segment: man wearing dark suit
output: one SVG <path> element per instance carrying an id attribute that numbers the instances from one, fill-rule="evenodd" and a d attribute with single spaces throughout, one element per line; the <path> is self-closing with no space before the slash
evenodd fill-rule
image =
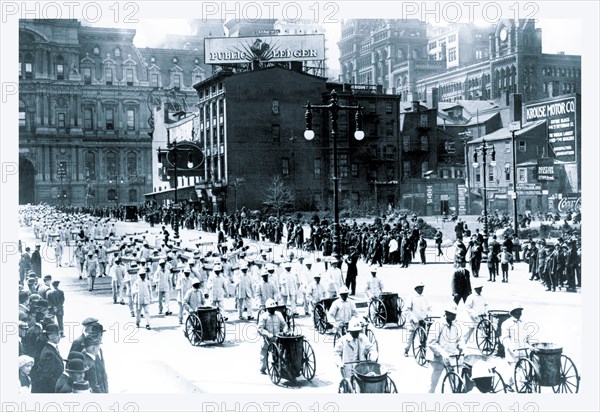
<path id="1" fill-rule="evenodd" d="M 37 242 L 35 246 L 35 251 L 32 253 L 30 261 L 31 268 L 36 274 L 39 279 L 42 275 L 42 263 L 40 251 L 41 245 Z"/>
<path id="2" fill-rule="evenodd" d="M 350 253 L 348 257 L 347 257 L 345 261 L 347 265 L 347 270 L 345 282 L 346 286 L 351 290 L 351 295 L 355 295 L 356 285 L 356 279 L 358 274 L 357 263 L 359 257 L 355 246 L 350 246 Z"/>
<path id="3" fill-rule="evenodd" d="M 83 380 L 86 372 L 87 368 L 84 363 L 84 359 L 72 359 L 67 362 L 65 370 L 58 380 L 55 387 L 55 393 L 73 393 L 73 384 L 74 382 Z"/>
<path id="4" fill-rule="evenodd" d="M 82 323 L 84 329 L 81 335 L 74 340 L 70 349 L 70 352 L 76 351 L 77 352 L 81 352 L 84 348 L 84 341 L 85 337 L 89 335 L 92 330 L 92 325 L 97 324 L 98 320 L 92 317 L 90 317 L 83 320 Z"/>
<path id="5" fill-rule="evenodd" d="M 82 352 L 84 356 L 84 365 L 88 368 L 85 374 L 85 379 L 90 382 L 90 387 L 93 393 L 108 393 L 108 382 L 103 360 L 99 358 L 100 350 L 100 339 L 95 336 L 89 336 L 85 338 L 84 344 L 85 348 Z"/>
<path id="6" fill-rule="evenodd" d="M 58 344 L 61 338 L 59 326 L 53 323 L 47 326 L 44 330 L 48 340 L 35 364 L 31 373 L 32 383 L 32 393 L 54 393 L 57 382 L 64 370 L 64 363 L 58 349 Z"/>
<path id="7" fill-rule="evenodd" d="M 498 257 L 501 251 L 501 245 L 497 240 L 497 236 L 493 234 L 492 242 L 490 242 L 488 247 L 489 251 L 488 256 L 488 269 L 490 269 L 490 277 L 487 281 L 495 281 L 495 277 L 499 272 L 499 259 Z"/>
<path id="8" fill-rule="evenodd" d="M 49 306 L 50 306 L 50 313 L 56 316 L 56 320 L 61 332 L 61 337 L 64 337 L 64 326 L 63 322 L 64 312 L 64 293 L 59 287 L 60 281 L 55 279 L 52 283 L 53 289 L 49 290 L 46 294 Z"/>

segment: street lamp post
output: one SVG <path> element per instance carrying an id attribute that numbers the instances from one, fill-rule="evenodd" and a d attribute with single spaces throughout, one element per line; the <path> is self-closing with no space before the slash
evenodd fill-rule
<path id="1" fill-rule="evenodd" d="M 480 167 L 477 161 L 478 157 L 478 152 L 481 152 L 483 173 L 482 172 L 483 184 L 483 190 L 484 226 L 484 251 L 487 256 L 488 234 L 488 223 L 487 200 L 487 157 L 488 151 L 490 151 L 491 159 L 490 165 L 493 167 L 495 166 L 495 150 L 493 145 L 489 146 L 486 142 L 484 138 L 480 147 L 474 147 L 473 164 L 474 169 Z"/>
<path id="2" fill-rule="evenodd" d="M 517 179 L 516 172 L 517 174 L 516 157 L 516 142 L 515 135 L 516 131 L 520 128 L 520 122 L 516 122 L 519 127 L 511 127 L 513 156 L 512 157 L 513 168 L 512 172 L 513 176 L 513 198 L 514 220 L 514 237 L 518 237 L 518 214 L 517 191 Z"/>
<path id="3" fill-rule="evenodd" d="M 313 139 L 315 135 L 312 129 L 312 109 L 324 110 L 329 112 L 331 120 L 331 127 L 330 132 L 333 148 L 333 177 L 334 187 L 333 192 L 334 214 L 334 235 L 332 245 L 333 255 L 339 262 L 341 258 L 340 249 L 339 205 L 339 196 L 338 192 L 339 188 L 337 148 L 338 120 L 338 114 L 340 110 L 356 110 L 355 116 L 356 128 L 354 135 L 356 140 L 360 141 L 365 138 L 362 129 L 362 112 L 360 106 L 343 106 L 338 104 L 337 92 L 333 89 L 330 94 L 330 103 L 325 105 L 311 105 L 310 101 L 307 100 L 305 117 L 306 121 L 306 129 L 304 133 L 305 139 L 309 141 Z"/>
<path id="4" fill-rule="evenodd" d="M 173 143 L 169 146 L 169 149 L 166 153 L 166 159 L 167 166 L 172 166 L 174 175 L 174 215 L 173 217 L 174 221 L 173 226 L 174 236 L 175 240 L 179 238 L 179 216 L 178 193 L 178 152 L 184 152 L 188 154 L 187 168 L 192 169 L 194 165 L 191 159 L 191 152 L 189 148 L 181 149 L 177 147 L 177 141 L 173 139 Z M 158 152 L 159 163 L 162 163 L 162 151 L 159 147 Z M 169 158 L 169 153 L 172 153 L 173 160 L 172 164 Z"/>
<path id="5" fill-rule="evenodd" d="M 66 198 L 66 194 L 64 190 L 63 181 L 66 176 L 66 170 L 65 165 L 61 162 L 59 166 L 58 173 L 57 173 L 60 180 L 60 192 L 59 196 L 60 200 L 60 205 L 63 206 L 64 204 L 64 199 Z"/>

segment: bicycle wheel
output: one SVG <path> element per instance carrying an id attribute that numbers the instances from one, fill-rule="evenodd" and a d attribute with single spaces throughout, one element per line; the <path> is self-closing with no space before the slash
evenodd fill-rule
<path id="1" fill-rule="evenodd" d="M 342 379 L 339 384 L 338 387 L 338 393 L 351 393 L 352 391 L 350 384 L 347 379 Z"/>
<path id="2" fill-rule="evenodd" d="M 572 361 L 569 357 L 565 355 L 561 355 L 560 379 L 560 383 L 557 385 L 552 387 L 555 394 L 556 393 L 578 393 L 580 378 L 577 369 Z"/>
<path id="3" fill-rule="evenodd" d="M 370 343 L 374 346 L 377 353 L 377 357 L 373 359 L 369 359 L 372 361 L 377 362 L 379 355 L 378 341 L 377 340 L 375 336 L 374 332 L 367 328 L 365 332 L 365 334 L 367 337 Z"/>
<path id="4" fill-rule="evenodd" d="M 369 316 L 369 321 L 377 328 L 383 328 L 387 320 L 387 312 L 385 306 L 381 300 L 377 299 L 373 299 L 369 304 L 368 310 Z"/>
<path id="5" fill-rule="evenodd" d="M 324 334 L 327 329 L 327 317 L 325 309 L 323 304 L 318 303 L 315 307 L 313 318 L 315 328 L 319 334 Z"/>
<path id="6" fill-rule="evenodd" d="M 462 393 L 464 388 L 464 383 L 458 374 L 452 371 L 449 371 L 444 378 L 442 384 L 441 393 Z"/>
<path id="7" fill-rule="evenodd" d="M 476 331 L 476 339 L 477 347 L 479 348 L 483 355 L 489 356 L 495 351 L 498 341 L 497 334 L 492 323 L 488 319 L 484 318 L 478 323 Z"/>
<path id="8" fill-rule="evenodd" d="M 539 380 L 533 365 L 532 362 L 525 358 L 521 358 L 516 363 L 514 371 L 514 377 L 515 391 L 518 393 L 539 393 L 540 389 Z"/>
<path id="9" fill-rule="evenodd" d="M 412 343 L 413 354 L 417 363 L 421 366 L 424 366 L 426 362 L 427 338 L 427 333 L 423 327 L 418 327 L 415 332 Z"/>
<path id="10" fill-rule="evenodd" d="M 507 393 L 507 388 L 505 383 L 502 377 L 498 371 L 494 369 L 493 372 L 494 374 L 492 384 L 492 388 L 490 393 Z"/>

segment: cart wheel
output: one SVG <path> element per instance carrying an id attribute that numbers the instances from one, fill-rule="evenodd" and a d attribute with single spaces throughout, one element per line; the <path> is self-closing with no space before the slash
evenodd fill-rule
<path id="1" fill-rule="evenodd" d="M 218 344 L 222 344 L 224 342 L 226 334 L 225 323 L 223 316 L 219 313 L 217 314 L 216 333 L 216 341 Z"/>
<path id="2" fill-rule="evenodd" d="M 514 371 L 514 375 L 515 391 L 518 393 L 539 393 L 540 391 L 539 379 L 536 373 L 532 362 L 525 358 L 521 358 L 516 363 Z"/>
<path id="3" fill-rule="evenodd" d="M 417 363 L 421 366 L 424 366 L 426 362 L 427 338 L 427 333 L 423 327 L 418 327 L 415 332 L 412 344 L 413 354 Z"/>
<path id="4" fill-rule="evenodd" d="M 385 306 L 381 300 L 377 299 L 373 299 L 369 304 L 368 310 L 370 322 L 377 328 L 382 328 L 385 326 L 387 319 L 387 312 Z"/>
<path id="5" fill-rule="evenodd" d="M 281 378 L 281 358 L 279 349 L 276 344 L 272 343 L 268 346 L 267 361 L 267 368 L 268 374 L 272 383 L 276 385 L 280 382 Z"/>
<path id="6" fill-rule="evenodd" d="M 506 385 L 501 375 L 498 371 L 494 369 L 493 372 L 494 373 L 493 380 L 492 388 L 490 393 L 507 393 L 507 390 Z"/>
<path id="7" fill-rule="evenodd" d="M 258 325 L 261 315 L 267 310 L 263 308 L 262 308 L 260 309 L 259 310 L 256 318 L 256 322 Z"/>
<path id="8" fill-rule="evenodd" d="M 310 381 L 314 378 L 316 370 L 316 359 L 315 354 L 311 346 L 305 338 L 303 341 L 302 372 L 303 377 L 309 381 Z"/>
<path id="9" fill-rule="evenodd" d="M 385 393 L 398 393 L 397 388 L 393 380 L 388 376 L 386 381 L 385 388 Z"/>
<path id="10" fill-rule="evenodd" d="M 350 384 L 347 379 L 342 379 L 339 384 L 338 389 L 338 393 L 351 393 L 352 391 Z"/>
<path id="11" fill-rule="evenodd" d="M 457 373 L 451 371 L 446 373 L 446 375 L 443 380 L 442 384 L 441 393 L 462 393 L 463 391 L 464 385 L 463 381 Z"/>
<path id="12" fill-rule="evenodd" d="M 326 312 L 324 306 L 319 302 L 315 307 L 313 315 L 314 324 L 315 328 L 319 334 L 324 334 L 327 329 L 327 321 Z"/>
<path id="13" fill-rule="evenodd" d="M 406 323 L 406 314 L 404 310 L 404 302 L 402 298 L 398 296 L 397 303 L 397 307 L 398 319 L 397 323 L 400 328 L 404 327 Z"/>
<path id="14" fill-rule="evenodd" d="M 294 332 L 295 330 L 295 322 L 294 317 L 292 312 L 289 308 L 285 308 L 285 319 L 289 332 Z"/>
<path id="15" fill-rule="evenodd" d="M 190 343 L 194 346 L 199 346 L 202 342 L 203 333 L 202 326 L 201 322 L 198 316 L 194 314 L 190 314 L 186 319 L 185 328 L 185 335 Z"/>
<path id="16" fill-rule="evenodd" d="M 377 358 L 371 359 L 370 360 L 374 362 L 377 362 L 379 354 L 378 344 L 377 340 L 373 331 L 369 329 L 366 329 L 365 334 L 367 337 L 370 343 L 374 345 L 375 349 L 377 352 Z"/>
<path id="17" fill-rule="evenodd" d="M 556 393 L 578 393 L 580 378 L 576 366 L 568 356 L 562 354 L 561 358 L 560 377 L 560 383 L 557 385 L 552 387 L 555 394 Z"/>
<path id="18" fill-rule="evenodd" d="M 477 346 L 480 350 L 483 355 L 487 356 L 491 355 L 495 351 L 498 341 L 497 334 L 492 324 L 489 320 L 484 318 L 478 323 L 476 331 L 476 340 Z"/>

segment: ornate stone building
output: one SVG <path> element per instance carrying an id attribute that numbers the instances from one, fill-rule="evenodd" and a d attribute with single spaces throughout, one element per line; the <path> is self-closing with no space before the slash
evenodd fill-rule
<path id="1" fill-rule="evenodd" d="M 137 49 L 133 42 L 136 30 L 88 27 L 75 20 L 21 20 L 19 32 L 19 83 L 20 203 L 39 203 L 99 206 L 112 204 L 137 203 L 144 201 L 144 194 L 152 191 L 151 165 L 153 156 L 151 131 L 152 103 L 149 99 L 151 92 L 159 96 L 167 89 L 178 90 L 194 98 L 193 83 L 203 80 L 208 69 L 203 63 L 203 50 L 161 49 Z"/>

